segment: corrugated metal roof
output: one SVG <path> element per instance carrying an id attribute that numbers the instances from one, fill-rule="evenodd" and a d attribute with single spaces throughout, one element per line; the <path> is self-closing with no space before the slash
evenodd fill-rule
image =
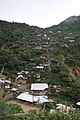
<path id="1" fill-rule="evenodd" d="M 25 93 L 22 93 L 16 98 L 22 100 L 33 103 L 34 102 L 40 103 L 40 104 L 44 103 L 49 102 L 48 97 L 46 96 L 35 96 L 31 95 L 27 92 L 23 92 Z"/>
<path id="2" fill-rule="evenodd" d="M 43 69 L 45 67 L 43 66 L 36 66 L 37 69 Z"/>
<path id="3" fill-rule="evenodd" d="M 34 96 L 29 94 L 26 92 L 22 93 L 16 98 L 18 99 L 30 102 L 32 103 L 33 102 L 37 102 L 38 100 L 38 98 Z"/>
<path id="4" fill-rule="evenodd" d="M 11 90 L 13 91 L 17 91 L 17 88 L 12 88 Z"/>
<path id="5" fill-rule="evenodd" d="M 46 83 L 32 83 L 31 86 L 31 90 L 44 90 L 48 88 L 48 84 Z"/>
<path id="6" fill-rule="evenodd" d="M 77 102 L 76 105 L 80 106 L 80 102 Z"/>
<path id="7" fill-rule="evenodd" d="M 48 97 L 46 96 L 35 96 L 38 97 L 39 101 L 38 99 L 38 103 L 42 104 L 43 103 L 49 102 Z"/>

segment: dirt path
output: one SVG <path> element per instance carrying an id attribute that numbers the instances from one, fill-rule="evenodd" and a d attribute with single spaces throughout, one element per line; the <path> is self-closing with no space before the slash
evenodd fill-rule
<path id="1" fill-rule="evenodd" d="M 32 104 L 25 102 L 13 100 L 10 101 L 6 102 L 9 103 L 16 104 L 20 105 L 24 112 L 27 112 L 31 110 L 38 110 L 40 108 Z"/>

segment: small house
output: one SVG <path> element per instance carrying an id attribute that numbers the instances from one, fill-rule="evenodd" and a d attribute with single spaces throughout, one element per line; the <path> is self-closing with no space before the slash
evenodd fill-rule
<path id="1" fill-rule="evenodd" d="M 32 83 L 31 86 L 31 93 L 35 95 L 43 95 L 48 93 L 48 84 L 46 83 Z"/>
<path id="2" fill-rule="evenodd" d="M 29 94 L 28 92 L 23 92 L 25 93 L 21 93 L 18 97 L 17 95 L 17 99 L 21 100 L 32 103 L 35 102 L 39 101 L 38 100 L 38 98 L 34 96 Z"/>
<path id="3" fill-rule="evenodd" d="M 25 84 L 27 80 L 25 79 L 23 75 L 18 75 L 18 77 L 16 77 L 16 82 L 18 83 Z"/>
<path id="4" fill-rule="evenodd" d="M 4 88 L 2 87 L 6 88 L 10 88 L 11 86 L 11 81 L 7 80 L 4 78 L 5 79 L 0 79 L 0 88 Z"/>
<path id="5" fill-rule="evenodd" d="M 20 100 L 31 103 L 41 104 L 45 103 L 49 103 L 51 101 L 49 101 L 47 96 L 37 96 L 27 93 L 29 92 L 26 92 L 22 93 L 18 96 L 17 97 L 18 100 Z"/>
<path id="6" fill-rule="evenodd" d="M 76 105 L 79 109 L 80 107 L 80 102 L 77 102 Z"/>
<path id="7" fill-rule="evenodd" d="M 38 65 L 40 66 L 36 66 L 35 69 L 38 71 L 40 71 L 44 69 L 44 66 L 42 65 Z"/>

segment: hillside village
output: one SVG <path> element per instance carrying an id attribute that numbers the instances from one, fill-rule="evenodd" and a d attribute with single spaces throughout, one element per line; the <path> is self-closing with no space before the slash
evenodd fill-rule
<path id="1" fill-rule="evenodd" d="M 68 112 L 68 108 L 70 111 L 72 108 L 76 108 L 76 106 L 80 107 L 80 94 L 79 96 L 80 88 L 80 53 L 79 55 L 80 47 L 80 21 L 72 22 L 65 23 L 64 21 L 60 24 L 56 26 L 53 26 L 49 28 L 42 29 L 35 26 L 31 26 L 27 25 L 24 22 L 23 24 L 17 23 L 9 23 L 4 21 L 0 21 L 0 99 L 4 99 L 6 101 L 11 101 L 13 100 L 17 102 L 21 102 L 22 101 L 24 105 L 26 103 L 25 102 L 30 105 L 42 107 L 42 109 L 48 109 L 51 103 L 51 105 L 50 109 L 52 109 L 55 107 L 60 110 Z"/>

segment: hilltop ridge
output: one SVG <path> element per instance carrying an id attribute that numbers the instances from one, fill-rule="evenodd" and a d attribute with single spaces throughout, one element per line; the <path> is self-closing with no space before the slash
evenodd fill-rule
<path id="1" fill-rule="evenodd" d="M 68 18 L 63 21 L 63 22 L 68 23 L 77 22 L 75 21 L 80 21 L 80 16 L 72 16 Z"/>

